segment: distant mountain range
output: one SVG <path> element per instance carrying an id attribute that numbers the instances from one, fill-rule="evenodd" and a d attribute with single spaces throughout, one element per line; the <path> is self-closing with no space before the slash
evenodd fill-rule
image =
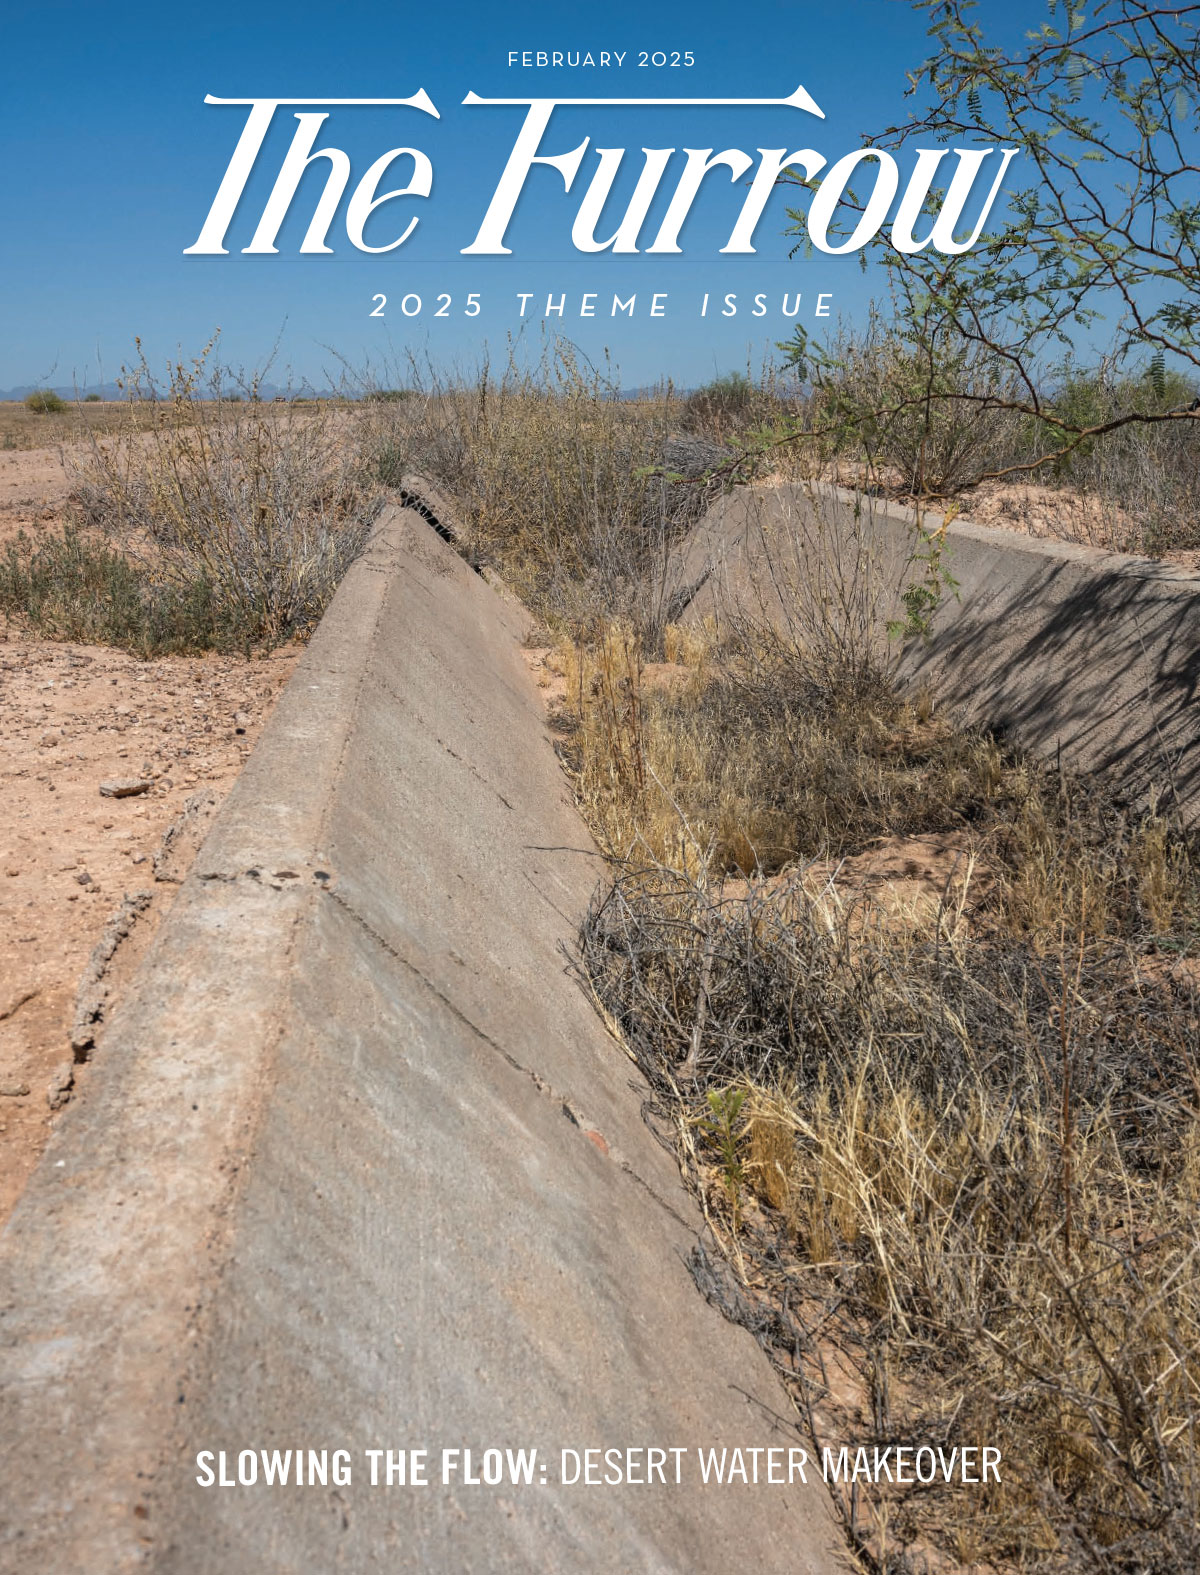
<path id="1" fill-rule="evenodd" d="M 0 389 L 0 402 L 22 402 L 29 395 L 48 386 L 67 402 L 84 399 L 91 394 L 98 394 L 104 401 L 123 400 L 127 393 L 111 381 L 93 386 L 76 388 L 72 385 L 38 384 L 19 385 L 8 389 Z M 289 389 L 279 385 L 265 383 L 259 386 L 261 397 L 267 401 L 278 396 L 316 398 L 343 397 L 336 390 L 311 388 L 300 386 Z M 653 397 L 661 393 L 661 387 L 646 386 L 619 390 L 615 396 L 623 401 L 635 401 Z M 694 390 L 676 386 L 672 391 L 675 399 L 684 399 Z M 202 393 L 198 397 L 208 397 Z"/>
<path id="2" fill-rule="evenodd" d="M 85 399 L 88 395 L 97 394 L 105 401 L 126 399 L 127 393 L 112 382 L 77 388 L 73 385 L 51 384 L 36 384 L 20 385 L 0 391 L 0 402 L 22 402 L 28 395 L 47 387 L 68 402 Z M 278 395 L 302 395 L 309 398 L 318 397 L 330 397 L 332 390 L 315 390 L 305 387 L 290 390 L 275 384 L 263 383 L 259 390 L 263 399 L 272 399 Z M 198 397 L 205 398 L 205 394 L 200 393 Z"/>
<path id="3" fill-rule="evenodd" d="M 0 401 L 23 401 L 28 395 L 45 387 L 50 387 L 63 399 L 74 400 L 77 396 L 82 399 L 88 393 L 96 393 L 106 400 L 111 400 L 123 397 L 121 392 L 114 383 L 106 383 L 90 387 L 82 387 L 77 390 L 73 385 L 54 385 L 36 384 L 22 385 L 6 390 L 0 390 Z"/>

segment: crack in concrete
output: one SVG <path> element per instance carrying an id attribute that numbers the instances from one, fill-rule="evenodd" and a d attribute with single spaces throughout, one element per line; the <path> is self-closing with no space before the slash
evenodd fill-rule
<path id="1" fill-rule="evenodd" d="M 402 483 L 398 494 L 401 507 L 416 513 L 445 541 L 457 549 L 458 543 L 458 536 L 454 529 L 441 521 L 425 497 L 411 486 Z"/>
<path id="2" fill-rule="evenodd" d="M 416 978 L 477 1038 L 491 1047 L 514 1071 L 530 1080 L 539 1093 L 559 1104 L 563 1113 L 603 1155 L 611 1159 L 617 1168 L 639 1185 L 657 1204 L 691 1234 L 695 1227 L 648 1183 L 626 1158 L 615 1149 L 569 1097 L 560 1093 L 535 1069 L 525 1065 L 477 1024 L 418 967 L 400 952 L 337 890 L 326 886 L 329 895 L 338 905 L 378 946 Z"/>
<path id="3" fill-rule="evenodd" d="M 428 730 L 436 743 L 457 763 L 463 765 L 473 777 L 502 803 L 506 809 L 515 812 L 515 807 L 475 765 L 457 752 L 438 734 L 420 711 L 412 711 L 419 725 Z M 373 672 L 370 680 L 401 708 L 406 710 L 411 708 L 411 698 L 401 693 L 379 672 Z"/>
<path id="4" fill-rule="evenodd" d="M 336 873 L 324 866 L 300 861 L 298 869 L 286 868 L 270 871 L 269 866 L 273 861 L 266 860 L 259 864 L 236 870 L 209 869 L 196 871 L 196 878 L 203 883 L 235 884 L 242 880 L 247 880 L 263 889 L 279 891 L 303 889 L 306 874 L 311 883 L 322 889 L 329 889 L 336 881 Z"/>
<path id="5" fill-rule="evenodd" d="M 435 734 L 436 741 L 452 759 L 466 767 L 470 774 L 498 798 L 503 805 L 510 811 L 514 811 L 514 805 L 492 784 L 487 780 L 471 762 L 466 760 L 441 738 Z"/>

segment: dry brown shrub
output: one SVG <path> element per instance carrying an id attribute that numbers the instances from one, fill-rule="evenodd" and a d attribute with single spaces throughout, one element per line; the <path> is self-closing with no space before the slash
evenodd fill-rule
<path id="1" fill-rule="evenodd" d="M 127 377 L 128 413 L 119 433 L 105 440 L 93 434 L 85 457 L 75 464 L 74 506 L 84 526 L 101 531 L 150 581 L 186 595 L 201 586 L 223 620 L 253 642 L 271 644 L 312 629 L 349 564 L 362 549 L 383 498 L 383 489 L 366 475 L 344 411 L 329 402 L 294 404 L 263 399 L 258 376 L 238 385 L 212 363 L 212 343 L 194 361 L 173 363 L 160 386 L 143 357 Z"/>
<path id="2" fill-rule="evenodd" d="M 1132 943 L 1060 927 L 1057 947 L 1036 947 L 1001 921 L 957 943 L 951 926 L 899 931 L 893 919 L 852 927 L 810 896 L 803 882 L 751 886 L 742 896 L 662 867 L 626 870 L 596 903 L 583 932 L 583 966 L 600 1002 L 669 1109 L 681 1105 L 704 1130 L 707 1092 L 741 1090 L 733 1151 L 697 1157 L 742 1188 L 720 1224 L 722 1188 L 707 1194 L 718 1232 L 738 1231 L 729 1256 L 771 1315 L 779 1365 L 821 1418 L 822 1442 L 988 1444 L 1003 1450 L 1003 1490 L 973 1495 L 968 1522 L 959 1487 L 859 1502 L 855 1534 L 878 1557 L 880 1525 L 887 1519 L 894 1570 L 921 1543 L 1006 1568 L 1189 1569 L 1197 1555 L 1195 1434 L 1200 1366 L 1200 1156 L 1195 986 L 1164 981 Z M 836 1404 L 823 1371 L 822 1341 L 849 1351 L 860 1382 L 857 1405 Z M 873 1388 L 881 1362 L 890 1374 L 883 1406 Z"/>
<path id="3" fill-rule="evenodd" d="M 554 339 L 532 365 L 518 361 L 514 352 L 498 376 L 487 363 L 473 377 L 454 377 L 411 366 L 412 398 L 372 407 L 372 440 L 380 473 L 393 482 L 407 469 L 425 473 L 453 498 L 465 533 L 464 550 L 477 562 L 494 564 L 540 618 L 554 630 L 594 630 L 616 617 L 636 626 L 647 650 L 657 650 L 681 589 L 673 549 L 705 505 L 704 483 L 677 484 L 659 472 L 678 409 L 669 392 L 635 400 L 625 400 L 609 375 L 585 362 L 570 343 Z"/>

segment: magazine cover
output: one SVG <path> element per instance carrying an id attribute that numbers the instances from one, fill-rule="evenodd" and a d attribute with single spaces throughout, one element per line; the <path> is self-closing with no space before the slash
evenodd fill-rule
<path id="1" fill-rule="evenodd" d="M 5 19 L 6 213 L 0 379 L 0 1573 L 182 1575 L 1082 1572 L 1170 1575 L 1200 1568 L 1200 5 L 1131 0 L 848 0 L 844 5 L 378 6 L 215 0 L 201 8 L 52 1 Z"/>

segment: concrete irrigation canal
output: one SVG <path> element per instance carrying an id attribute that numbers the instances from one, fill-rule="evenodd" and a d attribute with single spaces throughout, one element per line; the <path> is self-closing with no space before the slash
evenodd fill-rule
<path id="1" fill-rule="evenodd" d="M 105 1041 L 102 1073 L 61 1122 L 0 1243 L 0 1569 L 40 1575 L 143 1569 L 184 1572 L 773 1570 L 829 1572 L 842 1567 L 842 1538 L 818 1475 L 769 1486 L 703 1486 L 696 1468 L 643 1486 L 649 1447 L 781 1449 L 798 1445 L 791 1406 L 758 1345 L 699 1295 L 686 1264 L 703 1224 L 671 1157 L 641 1119 L 641 1080 L 570 975 L 565 954 L 602 868 L 570 799 L 520 647 L 526 616 L 473 571 L 415 510 L 392 507 L 344 583 L 211 833 Z M 347 1450 L 353 1475 L 286 1485 L 219 1486 L 249 1471 L 240 1451 Z M 370 1486 L 368 1450 L 426 1450 L 427 1485 L 386 1485 Z M 539 1451 L 530 1484 L 476 1485 L 485 1449 Z M 586 1485 L 584 1449 L 626 1450 L 626 1485 Z M 564 1482 L 563 1450 L 580 1455 L 581 1480 Z M 442 1450 L 472 1450 L 473 1466 L 455 1456 L 444 1484 Z"/>

